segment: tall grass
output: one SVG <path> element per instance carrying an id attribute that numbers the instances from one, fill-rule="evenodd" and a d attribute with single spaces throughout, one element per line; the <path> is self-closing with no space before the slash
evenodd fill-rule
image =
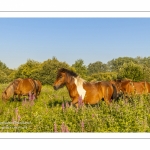
<path id="1" fill-rule="evenodd" d="M 61 89 L 55 92 L 51 86 L 43 86 L 41 93 L 37 100 L 29 100 L 24 96 L 21 101 L 11 101 L 3 102 L 1 99 L 1 94 L 7 85 L 2 84 L 4 85 L 0 85 L 0 132 L 150 132 L 150 95 L 144 95 L 131 97 L 130 99 L 121 99 L 115 102 L 112 102 L 108 107 L 104 101 L 100 101 L 97 105 L 93 106 L 89 105 L 84 105 L 78 108 L 70 106 L 70 98 L 66 89 L 66 88 Z"/>

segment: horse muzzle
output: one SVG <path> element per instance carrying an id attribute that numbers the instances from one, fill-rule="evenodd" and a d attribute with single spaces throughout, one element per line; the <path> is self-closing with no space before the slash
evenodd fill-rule
<path id="1" fill-rule="evenodd" d="M 53 85 L 54 90 L 58 90 L 59 86 L 54 85 L 54 87 Z"/>

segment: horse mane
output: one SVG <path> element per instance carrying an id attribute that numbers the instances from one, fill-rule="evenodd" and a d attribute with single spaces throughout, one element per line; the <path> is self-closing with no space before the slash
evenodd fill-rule
<path id="1" fill-rule="evenodd" d="M 87 82 L 87 81 L 78 76 L 77 75 L 76 81 L 77 79 L 77 84 L 80 85 Z"/>
<path id="2" fill-rule="evenodd" d="M 13 82 L 12 82 L 6 87 L 7 88 L 3 91 L 6 92 L 8 88 L 12 85 L 13 85 Z"/>
<path id="3" fill-rule="evenodd" d="M 70 75 L 70 76 L 77 77 L 78 75 L 74 72 L 71 70 L 69 70 L 65 68 L 60 68 L 58 71 L 58 77 L 60 73 L 66 73 Z"/>

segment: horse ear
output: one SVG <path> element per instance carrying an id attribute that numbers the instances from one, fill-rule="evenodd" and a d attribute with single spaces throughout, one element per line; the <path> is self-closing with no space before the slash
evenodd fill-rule
<path id="1" fill-rule="evenodd" d="M 59 68 L 58 71 L 62 72 L 66 72 L 66 69 L 64 68 Z"/>

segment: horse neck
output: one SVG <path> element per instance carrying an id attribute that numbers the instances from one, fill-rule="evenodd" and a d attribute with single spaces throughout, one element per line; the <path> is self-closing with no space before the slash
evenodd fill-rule
<path id="1" fill-rule="evenodd" d="M 74 85 L 74 78 L 72 77 L 68 77 L 66 80 L 66 86 L 69 91 L 71 90 Z"/>

